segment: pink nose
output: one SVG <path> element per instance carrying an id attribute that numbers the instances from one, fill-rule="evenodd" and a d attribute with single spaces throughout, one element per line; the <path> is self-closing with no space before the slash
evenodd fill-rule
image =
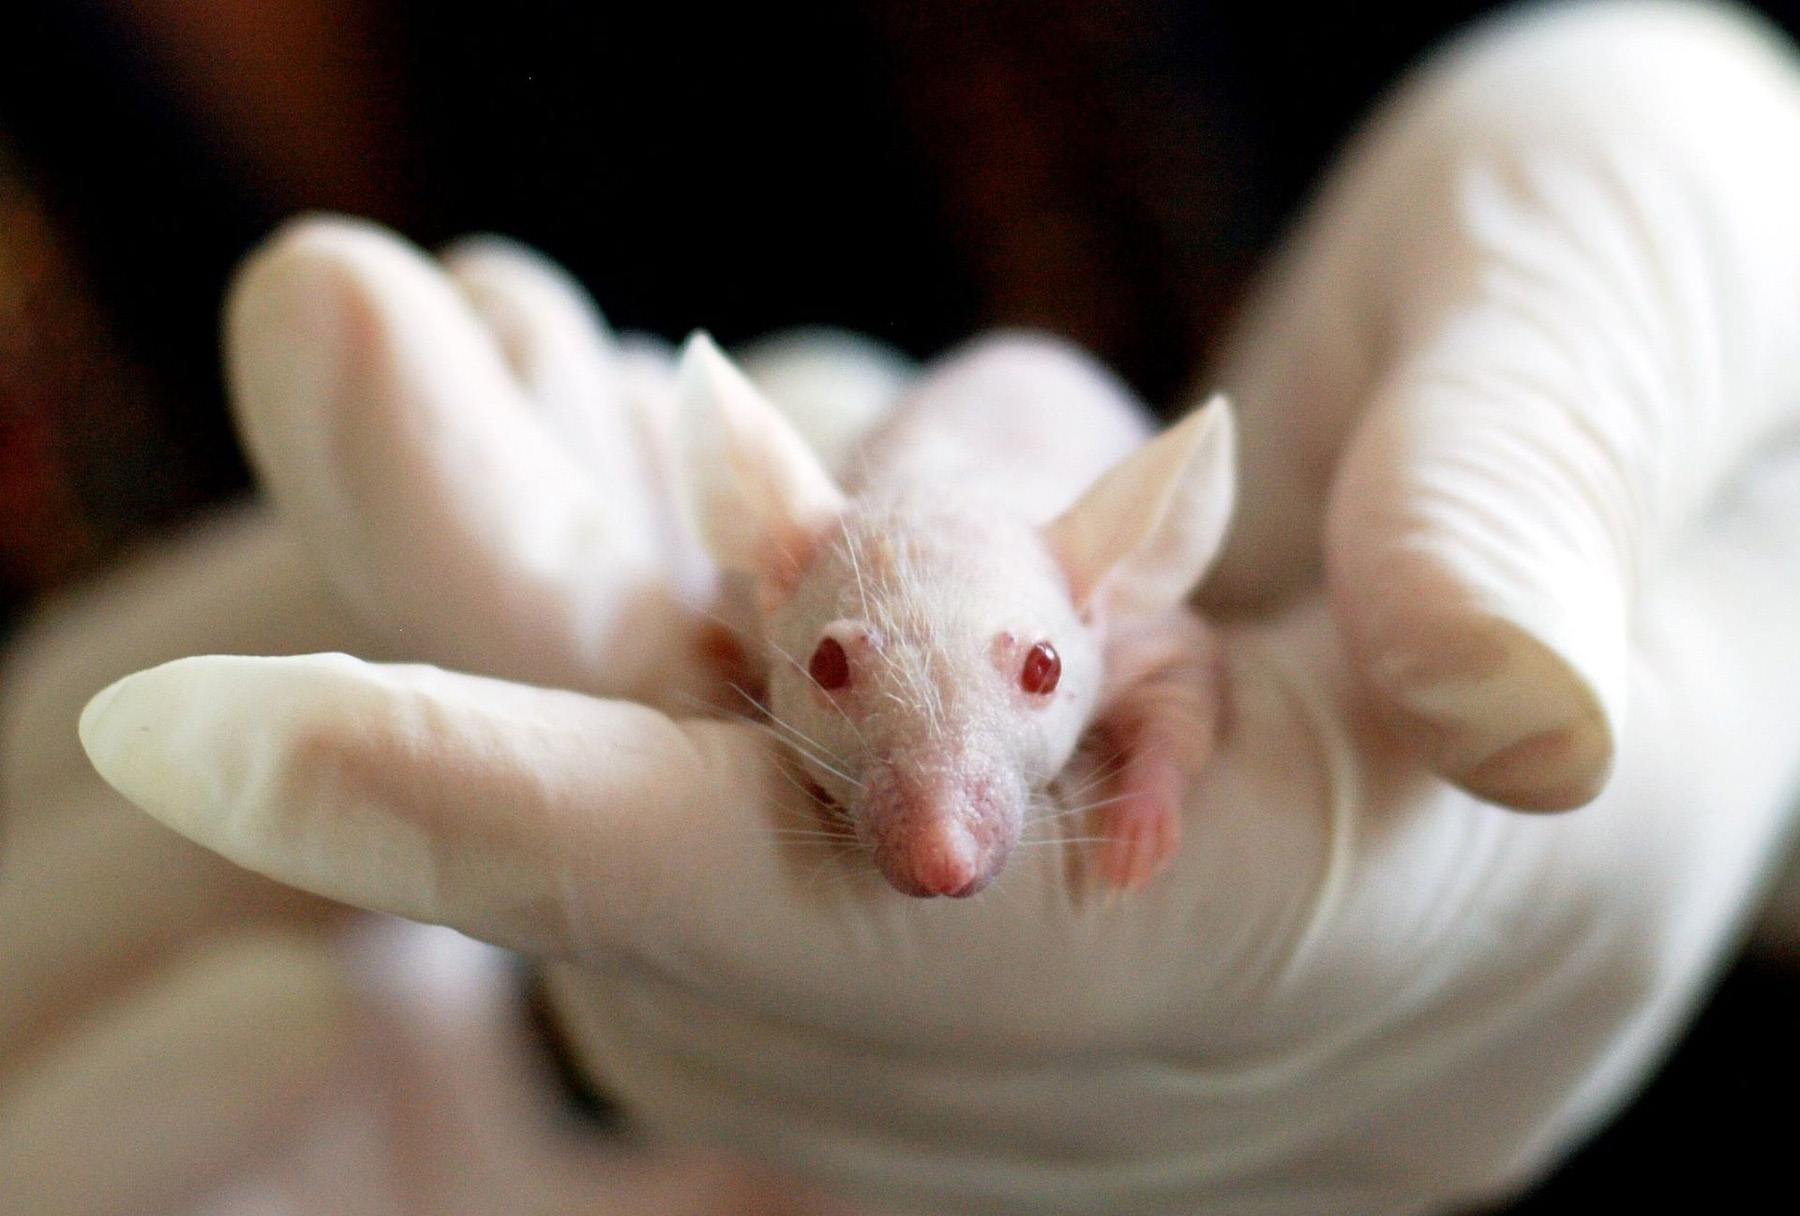
<path id="1" fill-rule="evenodd" d="M 879 850 L 876 859 L 891 884 L 906 894 L 922 897 L 942 896 L 965 897 L 974 894 L 987 884 L 990 874 L 984 851 L 967 828 L 959 823 L 940 817 L 921 824 L 894 848 Z"/>
<path id="2" fill-rule="evenodd" d="M 942 770 L 923 776 L 887 764 L 875 768 L 856 813 L 859 834 L 870 849 L 878 868 L 897 891 L 914 897 L 966 897 L 978 893 L 999 873 L 1019 836 L 1022 796 L 985 771 Z"/>

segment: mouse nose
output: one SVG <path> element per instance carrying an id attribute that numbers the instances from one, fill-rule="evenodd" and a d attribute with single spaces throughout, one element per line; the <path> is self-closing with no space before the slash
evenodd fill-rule
<path id="1" fill-rule="evenodd" d="M 986 885 L 989 876 L 981 848 L 970 831 L 963 825 L 940 816 L 916 828 L 904 851 L 900 871 L 911 890 L 907 892 L 924 897 L 939 896 L 964 897 L 975 893 Z M 895 873 L 888 873 L 889 881 L 895 881 Z"/>
<path id="2" fill-rule="evenodd" d="M 858 816 L 858 827 L 879 869 L 896 890 L 915 897 L 968 897 L 982 890 L 1002 868 L 1019 833 L 1019 801 L 1001 796 L 1002 784 L 980 778 L 955 778 L 940 773 L 924 780 L 883 766 L 871 779 Z"/>

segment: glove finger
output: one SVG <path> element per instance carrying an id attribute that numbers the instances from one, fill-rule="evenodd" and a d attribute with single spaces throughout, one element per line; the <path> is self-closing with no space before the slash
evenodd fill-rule
<path id="1" fill-rule="evenodd" d="M 0 684 L 0 801 L 7 822 L 22 829 L 41 813 L 45 794 L 92 775 L 73 730 L 82 707 L 101 687 L 135 670 L 194 652 L 276 653 L 339 648 L 380 655 L 380 649 L 329 587 L 310 556 L 263 510 L 240 510 L 205 519 L 159 549 L 77 589 L 29 623 L 9 647 Z"/>
<path id="2" fill-rule="evenodd" d="M 751 380 L 784 414 L 806 438 L 827 468 L 841 474 L 848 457 L 862 437 L 885 417 L 917 370 L 907 356 L 881 342 L 854 332 L 821 327 L 783 331 L 733 351 L 733 358 Z"/>
<path id="3" fill-rule="evenodd" d="M 562 440 L 587 446 L 589 429 L 600 425 L 600 442 L 608 442 L 607 416 L 617 407 L 619 350 L 615 339 L 596 303 L 569 273 L 530 247 L 503 237 L 485 234 L 461 239 L 444 248 L 440 260 L 445 272 L 467 298 L 469 305 L 493 333 L 509 367 L 526 395 L 545 411 L 547 422 Z"/>
<path id="4" fill-rule="evenodd" d="M 626 396 L 619 348 L 594 302 L 567 272 L 529 248 L 503 238 L 484 236 L 457 241 L 442 255 L 444 269 L 498 343 L 512 373 L 527 397 L 539 407 L 545 427 L 573 454 L 592 480 L 632 508 L 639 523 L 648 528 L 663 494 L 657 494 L 642 429 Z"/>
<path id="5" fill-rule="evenodd" d="M 646 695 L 678 686 L 695 665 L 685 604 L 704 592 L 676 585 L 640 497 L 590 478 L 546 427 L 507 365 L 500 343 L 449 279 L 417 251 L 369 225 L 317 219 L 293 224 L 246 264 L 233 287 L 225 321 L 228 371 L 246 443 L 268 491 L 358 611 L 417 655 L 513 678 Z"/>
<path id="6" fill-rule="evenodd" d="M 609 508 L 647 551 L 657 554 L 674 585 L 695 588 L 708 586 L 711 565 L 681 519 L 672 496 L 668 432 L 673 416 L 673 369 L 639 338 L 621 347 L 588 293 L 564 270 L 534 250 L 501 237 L 483 236 L 456 241 L 443 255 L 444 268 L 499 343 L 511 369 L 555 439 L 566 446 L 591 484 L 603 488 Z"/>
<path id="7" fill-rule="evenodd" d="M 82 717 L 82 741 L 102 777 L 165 824 L 250 869 L 329 898 L 454 927 L 486 940 L 538 953 L 586 955 L 623 946 L 645 951 L 665 936 L 728 935 L 757 900 L 783 888 L 777 836 L 768 826 L 769 811 L 794 795 L 763 735 L 733 723 L 679 723 L 642 706 L 417 667 L 376 666 L 338 655 L 265 660 L 211 656 L 178 661 L 124 679 L 96 697 Z"/>
<path id="8" fill-rule="evenodd" d="M 635 973 L 768 1013 L 804 1009 L 879 1033 L 918 1034 L 922 1022 L 953 1038 L 968 1014 L 951 997 L 1004 959 L 1017 976 L 1039 975 L 1042 952 L 1060 950 L 1057 933 L 1036 941 L 1024 927 L 1070 911 L 1065 852 L 1053 843 L 1021 852 L 988 916 L 970 916 L 963 901 L 914 901 L 889 889 L 848 828 L 817 805 L 769 730 L 735 722 L 674 720 L 645 706 L 420 667 L 371 665 L 339 654 L 270 659 L 200 656 L 132 675 L 100 693 L 82 715 L 82 740 L 95 767 L 112 786 L 168 826 L 250 870 L 337 901 L 439 924 L 515 949 Z"/>
<path id="9" fill-rule="evenodd" d="M 1339 182 L 1281 285 L 1300 294 L 1265 307 L 1292 340 L 1318 320 L 1325 351 L 1272 374 L 1272 347 L 1251 349 L 1254 392 L 1321 394 L 1316 433 L 1301 435 L 1300 398 L 1286 401 L 1286 422 L 1246 421 L 1247 458 L 1279 448 L 1276 473 L 1250 492 L 1282 499 L 1260 526 L 1301 535 L 1326 503 L 1325 551 L 1334 605 L 1360 667 L 1435 769 L 1479 795 L 1522 808 L 1556 809 L 1590 800 L 1608 775 L 1624 717 L 1634 616 L 1646 575 L 1702 517 L 1751 452 L 1786 423 L 1800 397 L 1800 361 L 1778 336 L 1800 324 L 1800 244 L 1789 218 L 1800 205 L 1800 169 L 1764 151 L 1800 139 L 1800 90 L 1785 55 L 1737 19 L 1691 10 L 1592 9 L 1522 24 L 1477 41 L 1406 92 Z M 1276 564 L 1304 571 L 1313 555 L 1292 540 Z"/>
<path id="10" fill-rule="evenodd" d="M 0 1165 L 8 1211 L 96 1216 L 166 1210 L 229 1178 L 278 1139 L 320 1094 L 337 1061 L 347 1057 L 357 1035 L 353 992 L 327 945 L 307 938 L 247 937 L 200 950 L 137 991 L 72 1028 L 67 1036 L 36 1057 L 0 1091 Z"/>

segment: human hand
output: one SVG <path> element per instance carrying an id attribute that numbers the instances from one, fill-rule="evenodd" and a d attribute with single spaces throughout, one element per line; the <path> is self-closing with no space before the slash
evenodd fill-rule
<path id="1" fill-rule="evenodd" d="M 1669 1035 L 1736 924 L 1782 830 L 1796 762 L 1800 645 L 1774 610 L 1796 594 L 1792 469 L 1740 476 L 1794 393 L 1784 358 L 1800 259 L 1770 217 L 1793 213 L 1800 189 L 1737 140 L 1692 142 L 1698 126 L 1649 120 L 1687 106 L 1782 146 L 1797 119 L 1791 69 L 1718 18 L 1666 10 L 1601 10 L 1547 17 L 1442 65 L 1369 139 L 1272 289 L 1228 378 L 1249 415 L 1320 385 L 1304 447 L 1250 439 L 1247 513 L 1241 563 L 1261 552 L 1269 573 L 1230 581 L 1244 595 L 1306 584 L 1311 544 L 1280 548 L 1324 510 L 1324 485 L 1366 395 L 1412 403 L 1415 378 L 1376 370 L 1346 389 L 1330 375 L 1361 318 L 1391 316 L 1452 339 L 1406 369 L 1498 365 L 1565 407 L 1529 414 L 1524 432 L 1403 426 L 1425 406 L 1381 406 L 1353 433 L 1327 535 L 1336 620 L 1300 591 L 1277 619 L 1241 627 L 1229 640 L 1234 723 L 1190 800 L 1183 852 L 1160 884 L 1123 902 L 1096 898 L 1080 879 L 1079 846 L 1049 839 L 973 905 L 901 902 L 819 842 L 773 748 L 754 729 L 466 676 L 329 659 L 194 659 L 135 676 L 94 701 L 83 732 L 100 771 L 160 817 L 248 865 L 329 896 L 438 921 L 562 960 L 552 978 L 581 1057 L 646 1125 L 675 1137 L 727 1141 L 890 1205 L 931 1210 L 1377 1211 L 1475 1202 L 1522 1182 L 1620 1100 Z M 375 409 L 470 329 L 445 286 L 438 312 L 410 308 L 432 273 L 414 261 L 401 280 L 327 240 L 312 255 L 350 291 L 314 358 L 353 346 L 361 360 L 333 394 L 304 389 L 309 328 L 256 327 L 237 355 L 302 388 L 245 401 L 297 419 Z M 1386 720 L 1396 681 L 1419 668 L 1386 652 L 1396 638 L 1465 677 L 1469 625 L 1501 641 L 1500 681 L 1536 694 L 1456 700 L 1438 766 L 1480 786 L 1493 737 L 1598 723 L 1548 748 L 1569 761 L 1537 795 L 1511 769 L 1495 789 L 1525 803 L 1574 801 L 1611 764 L 1614 780 L 1588 811 L 1548 821 L 1479 804 L 1421 773 Z M 1580 395 L 1589 362 L 1551 363 L 1528 329 L 1489 330 L 1452 289 L 1506 283 L 1557 219 L 1583 235 L 1526 282 L 1587 340 L 1570 350 L 1637 372 L 1640 326 L 1676 309 L 1653 363 L 1619 395 Z M 1376 313 L 1315 289 L 1325 266 L 1358 285 L 1367 247 L 1403 266 Z M 1491 191 L 1460 212 L 1458 164 L 1491 159 L 1537 191 L 1502 209 Z M 1514 598 L 1463 596 L 1514 520 L 1522 527 Z M 1619 538 L 1633 579 L 1594 584 L 1567 537 Z M 442 382 L 407 401 L 447 433 L 481 407 Z M 1556 517 L 1484 469 L 1491 459 L 1554 474 Z M 1682 285 L 1641 314 L 1601 310 L 1607 283 L 1627 294 L 1656 269 Z M 1710 368 L 1717 409 L 1644 411 L 1684 378 Z M 1687 206 L 1668 212 L 1649 166 L 1676 172 Z M 1398 197 L 1417 201 L 1391 239 L 1375 240 Z M 1532 177 L 1527 149 L 1573 168 Z M 1619 644 L 1593 602 L 1630 616 Z M 1696 268 L 1689 221 L 1716 238 Z M 1386 578 L 1394 552 L 1432 559 Z M 1521 81 L 1556 104 L 1520 106 Z M 1621 496 L 1635 511 L 1607 533 Z"/>
<path id="2" fill-rule="evenodd" d="M 802 1194 L 718 1153 L 644 1150 L 583 1132 L 561 1107 L 520 1006 L 517 963 L 452 933 L 355 913 L 233 866 L 140 814 L 95 775 L 69 728 L 93 688 L 132 670 L 195 651 L 285 652 L 337 648 L 383 653 L 292 538 L 259 508 L 207 521 L 45 613 L 8 654 L 0 732 L 0 976 L 0 1213 L 16 1216 L 149 1216 L 204 1213 L 318 1214 L 654 1213 L 660 1216 L 825 1210 Z"/>
<path id="3" fill-rule="evenodd" d="M 1800 239 L 1791 220 L 1800 180 L 1790 156 L 1797 105 L 1793 48 L 1745 15 L 1699 5 L 1595 5 L 1517 13 L 1440 54 L 1401 88 L 1328 178 L 1307 221 L 1272 267 L 1226 351 L 1217 377 L 1241 401 L 1246 482 L 1243 516 L 1210 592 L 1219 606 L 1267 605 L 1324 573 L 1358 668 L 1433 769 L 1479 795 L 1525 809 L 1560 809 L 1586 802 L 1605 782 L 1626 727 L 1637 613 L 1672 555 L 1693 544 L 1754 463 L 1790 431 L 1800 390 L 1795 333 Z"/>

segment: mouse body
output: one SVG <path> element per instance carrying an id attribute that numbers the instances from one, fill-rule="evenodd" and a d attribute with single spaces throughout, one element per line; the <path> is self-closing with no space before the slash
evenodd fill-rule
<path id="1" fill-rule="evenodd" d="M 1100 814 L 1106 875 L 1118 886 L 1138 885 L 1166 861 L 1178 834 L 1181 779 L 1196 749 L 1188 742 L 1205 689 L 1169 697 L 1170 681 L 1191 677 L 1207 636 L 1182 602 L 1218 549 L 1233 501 L 1231 415 L 1219 400 L 1154 440 L 1148 415 L 1114 379 L 1074 349 L 1041 337 L 1007 336 L 976 345 L 919 380 L 850 453 L 838 477 L 825 469 L 790 425 L 703 334 L 684 349 L 680 430 L 686 497 L 700 538 L 722 568 L 749 578 L 765 663 L 765 705 L 813 782 L 840 811 L 889 884 L 905 895 L 964 897 L 982 890 L 1002 871 L 1034 812 L 1049 809 L 1045 791 L 1084 740 L 1105 735 L 1118 755 L 1116 796 Z"/>

